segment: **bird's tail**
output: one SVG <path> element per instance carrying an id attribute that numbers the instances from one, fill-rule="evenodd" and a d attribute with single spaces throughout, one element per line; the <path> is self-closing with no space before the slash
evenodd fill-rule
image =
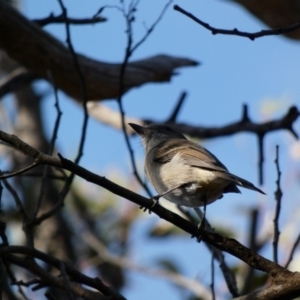
<path id="1" fill-rule="evenodd" d="M 255 185 L 248 181 L 244 179 L 230 173 L 228 173 L 228 177 L 231 178 L 229 179 L 239 186 L 241 186 L 241 187 L 256 191 L 262 194 L 266 194 L 264 192 L 255 186 Z"/>

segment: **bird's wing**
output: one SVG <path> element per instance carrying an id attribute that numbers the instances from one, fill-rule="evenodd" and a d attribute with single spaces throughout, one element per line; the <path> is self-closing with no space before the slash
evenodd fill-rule
<path id="1" fill-rule="evenodd" d="M 171 161 L 174 156 L 180 152 L 180 157 L 184 163 L 191 167 L 214 171 L 216 176 L 223 178 L 235 184 L 248 189 L 254 190 L 263 194 L 266 194 L 256 187 L 250 182 L 242 178 L 228 172 L 227 168 L 210 152 L 204 148 L 190 141 L 186 141 L 182 144 L 182 139 L 174 139 L 168 142 L 166 146 L 164 142 L 157 146 L 154 154 L 153 159 L 156 163 L 163 164 Z"/>
<path id="2" fill-rule="evenodd" d="M 192 142 L 187 140 L 183 143 L 182 139 L 173 139 L 170 141 L 169 139 L 168 143 L 162 142 L 157 146 L 153 155 L 153 161 L 160 164 L 163 164 L 171 161 L 175 155 L 179 153 L 180 157 L 184 163 L 193 167 L 203 168 L 204 169 L 218 171 L 223 171 L 227 172 L 226 168 L 213 154 L 204 148 Z"/>
<path id="3" fill-rule="evenodd" d="M 189 150 L 182 151 L 183 153 L 182 157 L 186 163 L 193 167 L 205 169 L 214 171 L 214 175 L 227 180 L 239 186 L 249 189 L 254 190 L 260 193 L 265 194 L 264 192 L 255 186 L 250 182 L 227 171 L 227 169 L 214 155 L 204 148 L 200 146 L 192 144 L 193 145 L 187 149 Z M 205 159 L 205 163 L 203 160 L 201 159 Z"/>
<path id="4" fill-rule="evenodd" d="M 153 154 L 151 153 L 153 161 L 159 164 L 164 164 L 170 162 L 173 158 L 176 153 L 175 147 L 177 150 L 178 148 L 182 142 L 182 139 L 173 139 L 166 144 L 164 141 L 160 143 L 149 152 L 153 152 Z"/>
<path id="5" fill-rule="evenodd" d="M 203 147 L 193 144 L 187 150 L 183 151 L 183 155 L 182 156 L 185 162 L 191 166 L 191 167 L 195 167 L 214 171 L 215 176 L 225 179 L 232 182 L 232 183 L 245 188 L 249 189 L 254 190 L 260 193 L 265 194 L 264 192 L 255 186 L 250 182 L 244 179 L 233 174 L 228 172 L 227 168 L 211 153 Z M 205 162 L 201 160 L 205 158 Z"/>

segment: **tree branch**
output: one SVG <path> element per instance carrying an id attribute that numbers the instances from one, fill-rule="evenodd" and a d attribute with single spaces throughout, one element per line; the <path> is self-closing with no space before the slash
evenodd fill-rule
<path id="1" fill-rule="evenodd" d="M 274 228 L 273 247 L 273 258 L 275 263 L 278 263 L 278 247 L 280 231 L 279 230 L 279 220 L 280 212 L 281 208 L 282 192 L 280 184 L 281 174 L 279 163 L 279 147 L 277 144 L 276 149 L 276 153 L 275 162 L 277 175 L 276 186 L 276 190 L 274 194 L 276 203 L 275 215 L 273 220 L 274 224 Z"/>
<path id="2" fill-rule="evenodd" d="M 133 118 L 126 115 L 125 120 L 126 124 L 131 122 L 142 125 L 157 123 L 166 124 L 183 133 L 193 137 L 201 139 L 210 138 L 214 138 L 231 135 L 242 132 L 250 132 L 254 134 L 263 134 L 264 136 L 268 133 L 279 130 L 287 130 L 298 140 L 298 133 L 294 130 L 293 126 L 300 114 L 297 107 L 293 106 L 289 108 L 285 115 L 280 118 L 279 119 L 260 123 L 252 122 L 247 113 L 245 116 L 245 105 L 243 108 L 243 113 L 241 119 L 230 124 L 217 127 L 212 127 L 196 126 L 185 123 L 178 123 L 176 121 L 170 121 L 170 116 L 164 121 L 160 122 L 152 119 L 147 119 Z M 121 117 L 119 113 L 101 104 L 97 104 L 93 102 L 88 102 L 88 110 L 90 115 L 99 121 L 112 127 L 118 130 L 122 130 L 121 121 Z M 175 118 L 178 114 L 177 105 L 182 105 L 181 96 L 174 109 L 175 114 Z M 132 130 L 130 130 L 131 126 L 126 126 L 126 131 L 132 134 L 136 133 Z M 171 117 L 173 119 L 173 112 Z"/>
<path id="3" fill-rule="evenodd" d="M 79 101 L 82 101 L 82 95 L 81 84 L 72 55 L 68 49 L 59 41 L 27 19 L 10 6 L 4 1 L 0 1 L 0 44 L 0 48 L 10 55 L 9 56 L 25 66 L 30 71 L 40 78 L 48 80 L 48 72 L 51 72 L 55 86 Z M 175 69 L 186 66 L 195 66 L 199 64 L 196 61 L 189 59 L 164 55 L 158 55 L 137 61 L 128 63 L 124 79 L 124 93 L 133 88 L 149 82 L 162 82 L 169 81 L 174 74 Z M 83 73 L 85 78 L 87 95 L 87 100 L 99 100 L 117 98 L 119 93 L 119 80 L 121 64 L 114 64 L 97 61 L 89 58 L 83 55 L 77 54 L 79 66 Z"/>
<path id="4" fill-rule="evenodd" d="M 161 122 L 171 126 L 175 129 L 183 133 L 194 137 L 201 138 L 212 138 L 231 135 L 241 132 L 251 132 L 251 133 L 264 135 L 270 132 L 280 130 L 287 130 L 298 140 L 298 135 L 295 131 L 292 126 L 299 116 L 300 114 L 296 106 L 292 106 L 283 117 L 276 120 L 259 123 L 252 122 L 249 117 L 245 118 L 244 117 L 239 121 L 234 122 L 228 125 L 223 126 L 219 127 L 202 127 L 193 126 L 183 123 L 175 123 L 173 122 L 169 123 Z M 149 120 L 144 120 L 144 124 L 157 123 L 157 121 Z"/>
<path id="5" fill-rule="evenodd" d="M 253 41 L 258 38 L 268 36 L 278 35 L 285 34 L 298 29 L 300 28 L 300 22 L 284 27 L 270 30 L 260 30 L 262 31 L 252 33 L 248 32 L 244 32 L 237 29 L 229 30 L 217 28 L 210 26 L 209 24 L 202 21 L 192 14 L 193 13 L 188 12 L 182 8 L 177 5 L 174 5 L 174 11 L 178 11 L 194 21 L 198 24 L 209 30 L 214 35 L 218 34 L 231 35 L 249 38 L 252 42 Z"/>
<path id="6" fill-rule="evenodd" d="M 65 24 L 65 18 L 61 15 L 55 16 L 51 13 L 48 17 L 40 19 L 36 19 L 30 20 L 33 22 L 42 27 L 51 24 Z M 107 21 L 107 19 L 103 17 L 99 16 L 96 17 L 88 18 L 77 19 L 79 18 L 68 18 L 68 23 L 74 25 L 87 25 L 100 23 Z"/>

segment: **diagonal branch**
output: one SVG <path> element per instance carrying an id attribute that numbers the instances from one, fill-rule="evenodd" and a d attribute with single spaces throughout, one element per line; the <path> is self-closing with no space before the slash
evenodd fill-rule
<path id="1" fill-rule="evenodd" d="M 291 262 L 293 258 L 294 253 L 295 255 L 295 251 L 299 245 L 300 241 L 300 233 L 299 233 L 294 243 L 293 244 L 292 248 L 289 255 L 288 259 L 285 265 L 285 268 L 288 268 L 290 263 L 291 263 Z"/>
<path id="2" fill-rule="evenodd" d="M 195 237 L 199 231 L 198 227 L 176 214 L 158 205 L 153 207 L 153 203 L 151 200 L 144 197 L 118 185 L 109 180 L 104 177 L 97 175 L 73 163 L 72 161 L 65 159 L 61 156 L 59 158 L 47 155 L 33 148 L 16 137 L 16 136 L 0 131 L 0 139 L 13 146 L 24 153 L 36 159 L 40 163 L 62 168 L 71 172 L 86 180 L 102 187 L 121 197 L 125 198 L 141 206 L 148 208 L 160 217 L 173 224 Z M 202 240 L 221 250 L 225 251 L 235 256 L 251 266 L 252 267 L 270 274 L 273 278 L 284 276 L 291 276 L 292 273 L 275 263 L 259 255 L 252 250 L 247 248 L 234 239 L 227 238 L 215 233 L 207 231 L 202 231 Z"/>

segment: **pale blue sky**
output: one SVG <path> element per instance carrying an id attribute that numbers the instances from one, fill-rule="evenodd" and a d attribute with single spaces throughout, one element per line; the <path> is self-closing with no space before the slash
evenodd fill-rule
<path id="1" fill-rule="evenodd" d="M 196 125 L 211 126 L 221 126 L 240 118 L 243 103 L 248 103 L 250 117 L 257 122 L 282 115 L 290 105 L 299 103 L 300 94 L 299 73 L 300 68 L 299 51 L 299 43 L 280 36 L 260 38 L 254 41 L 244 38 L 231 36 L 213 35 L 209 32 L 175 10 L 171 6 L 163 19 L 149 38 L 133 55 L 132 60 L 143 58 L 158 54 L 166 54 L 191 58 L 202 63 L 199 67 L 179 69 L 180 74 L 172 79 L 171 83 L 157 84 L 149 84 L 131 91 L 123 97 L 125 112 L 130 116 L 153 119 L 161 122 L 169 115 L 175 104 L 181 91 L 187 90 L 188 96 L 179 117 L 180 121 Z M 296 192 L 295 176 L 290 176 L 299 170 L 299 161 L 290 160 L 289 149 L 294 142 L 289 133 L 277 132 L 266 136 L 265 161 L 266 184 L 262 188 L 269 196 L 263 197 L 253 192 L 244 190 L 242 195 L 227 195 L 222 200 L 208 207 L 208 218 L 217 224 L 224 224 L 238 229 L 241 241 L 246 242 L 247 221 L 243 212 L 246 208 L 261 205 L 271 208 L 274 204 L 273 195 L 275 185 L 274 160 L 276 144 L 281 144 L 281 164 L 284 186 L 288 186 L 285 201 L 291 201 Z M 175 257 L 186 276 L 193 277 L 199 276 L 204 284 L 210 284 L 209 263 L 206 246 L 196 244 L 194 240 L 180 238 L 161 241 L 150 241 L 143 236 L 142 231 L 155 222 L 155 215 L 139 223 L 132 238 L 134 259 L 143 264 L 150 264 L 163 253 L 167 257 Z M 71 26 L 71 37 L 76 51 L 98 60 L 121 63 L 124 53 L 126 39 L 125 32 L 125 24 L 120 13 L 113 9 L 107 9 L 102 13 L 109 21 L 92 26 Z M 91 119 L 88 126 L 88 134 L 81 165 L 106 177 L 108 169 L 113 166 L 130 173 L 131 169 L 127 150 L 121 133 L 106 127 Z M 212 26 L 228 29 L 237 28 L 244 31 L 258 31 L 267 27 L 250 15 L 242 8 L 229 1 L 201 0 L 185 1 L 179 0 L 172 2 L 181 6 Z M 205 146 L 217 156 L 227 166 L 230 171 L 257 184 L 257 147 L 256 138 L 250 134 L 239 134 L 231 137 L 205 141 Z M 64 113 L 57 143 L 63 155 L 69 158 L 76 156 L 81 127 L 82 109 L 60 92 L 60 102 Z M 162 299 L 168 297 L 180 300 L 182 295 L 173 287 L 163 281 L 130 272 L 129 284 L 123 292 L 128 299 Z M 160 12 L 166 1 L 153 1 L 141 1 L 134 26 L 134 38 L 136 42 L 144 33 L 144 21 L 149 27 Z M 64 1 L 69 17 L 91 17 L 103 5 L 118 5 L 120 1 L 72 1 Z M 30 18 L 40 18 L 48 16 L 51 12 L 58 14 L 62 13 L 56 0 L 46 0 L 38 1 L 26 0 L 23 5 L 23 12 Z M 46 129 L 50 137 L 55 118 L 54 101 L 52 94 L 45 101 L 44 105 Z M 65 41 L 65 27 L 61 25 L 52 25 L 45 28 L 60 40 Z M 142 149 L 137 138 L 132 138 L 132 144 L 140 164 L 143 159 Z M 292 203 L 282 209 L 285 216 L 299 206 Z M 42 91 L 50 88 L 46 83 L 39 83 L 35 86 Z M 111 108 L 118 109 L 115 101 L 105 101 Z M 269 108 L 270 113 L 264 114 L 265 108 Z M 296 129 L 300 133 L 299 120 Z M 275 108 L 271 109 L 269 103 L 273 103 Z M 267 248 L 265 253 L 271 254 Z M 229 261 L 237 261 L 229 257 Z"/>

